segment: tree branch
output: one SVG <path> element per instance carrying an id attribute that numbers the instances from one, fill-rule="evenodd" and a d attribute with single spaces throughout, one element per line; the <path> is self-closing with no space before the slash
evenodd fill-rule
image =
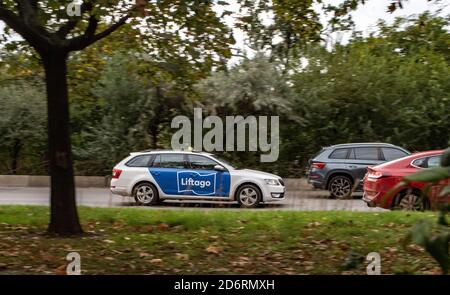
<path id="1" fill-rule="evenodd" d="M 74 29 L 82 18 L 82 15 L 86 12 L 92 11 L 93 7 L 92 2 L 88 1 L 90 2 L 83 2 L 81 5 L 80 9 L 81 13 L 81 16 L 75 17 L 70 19 L 63 25 L 62 25 L 56 33 L 57 36 L 62 39 L 65 39 L 70 32 Z"/>
<path id="2" fill-rule="evenodd" d="M 37 16 L 36 12 L 37 6 L 33 5 L 32 4 L 29 0 L 15 0 L 16 3 L 19 11 L 19 15 L 23 21 L 27 26 L 36 26 L 38 25 Z"/>
<path id="3" fill-rule="evenodd" d="M 3 3 L 0 2 L 0 20 L 3 20 L 6 24 L 8 26 L 20 35 L 33 47 L 38 51 L 43 48 L 47 43 L 48 45 L 48 40 L 32 29 L 26 25 L 24 21 L 16 14 L 9 9 L 5 7 Z"/>
<path id="4" fill-rule="evenodd" d="M 98 21 L 96 17 L 92 15 L 91 15 L 89 19 L 89 22 L 84 34 L 87 38 L 91 38 L 95 35 L 98 25 Z"/>
<path id="5" fill-rule="evenodd" d="M 79 51 L 108 36 L 125 24 L 128 19 L 130 18 L 130 14 L 127 14 L 117 21 L 117 22 L 98 34 L 95 34 L 95 29 L 96 31 L 98 21 L 95 18 L 95 21 L 91 19 L 87 29 L 86 30 L 84 35 L 70 39 L 66 48 L 70 51 Z"/>

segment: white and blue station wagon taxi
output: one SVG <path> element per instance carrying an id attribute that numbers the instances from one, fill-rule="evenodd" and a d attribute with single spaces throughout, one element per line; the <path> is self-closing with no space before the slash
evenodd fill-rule
<path id="1" fill-rule="evenodd" d="M 111 182 L 111 189 L 112 193 L 128 197 L 133 197 L 139 205 L 153 205 L 164 200 L 200 200 L 237 202 L 243 207 L 252 208 L 264 203 L 283 200 L 285 192 L 284 182 L 278 175 L 247 169 L 237 169 L 225 161 L 210 153 L 185 151 L 143 151 L 145 152 L 132 153 L 114 167 Z"/>

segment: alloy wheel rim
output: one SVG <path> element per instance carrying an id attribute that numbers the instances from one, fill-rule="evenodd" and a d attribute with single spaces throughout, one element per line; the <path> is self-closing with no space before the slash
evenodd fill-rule
<path id="1" fill-rule="evenodd" d="M 140 186 L 137 191 L 136 196 L 139 201 L 140 202 L 145 204 L 149 203 L 153 200 L 154 194 L 153 189 L 149 186 Z"/>
<path id="2" fill-rule="evenodd" d="M 399 206 L 402 210 L 413 211 L 422 211 L 423 209 L 423 203 L 422 203 L 420 198 L 417 195 L 409 193 L 402 198 L 399 204 Z"/>
<path id="3" fill-rule="evenodd" d="M 351 184 L 349 180 L 345 178 L 341 177 L 340 178 L 334 179 L 332 183 L 331 184 L 331 191 L 333 194 L 334 195 L 338 197 L 343 197 L 349 194 L 351 189 Z"/>
<path id="4" fill-rule="evenodd" d="M 252 188 L 244 188 L 240 193 L 239 197 L 242 204 L 247 205 L 245 206 L 250 206 L 254 205 L 257 201 L 258 197 L 256 190 Z"/>

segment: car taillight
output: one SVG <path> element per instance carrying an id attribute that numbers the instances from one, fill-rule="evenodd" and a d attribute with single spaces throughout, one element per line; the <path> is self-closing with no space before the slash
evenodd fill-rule
<path id="1" fill-rule="evenodd" d="M 122 170 L 118 169 L 113 169 L 112 172 L 112 178 L 114 179 L 118 179 L 120 176 L 122 172 Z"/>
<path id="2" fill-rule="evenodd" d="M 311 167 L 314 168 L 319 169 L 323 169 L 326 165 L 326 163 L 320 162 L 315 162 L 311 164 Z"/>
<path id="3" fill-rule="evenodd" d="M 387 173 L 385 173 L 378 171 L 371 170 L 373 171 L 369 171 L 369 173 L 367 175 L 368 178 L 371 178 L 376 179 L 388 176 L 390 175 Z"/>

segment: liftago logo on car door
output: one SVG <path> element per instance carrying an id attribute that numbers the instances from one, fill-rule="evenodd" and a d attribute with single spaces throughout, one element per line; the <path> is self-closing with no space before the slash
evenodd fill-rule
<path id="1" fill-rule="evenodd" d="M 197 172 L 191 171 L 181 171 L 177 173 L 178 193 L 187 192 L 191 192 L 196 195 L 215 195 L 216 179 L 216 173 L 212 173 L 202 174 Z"/>

